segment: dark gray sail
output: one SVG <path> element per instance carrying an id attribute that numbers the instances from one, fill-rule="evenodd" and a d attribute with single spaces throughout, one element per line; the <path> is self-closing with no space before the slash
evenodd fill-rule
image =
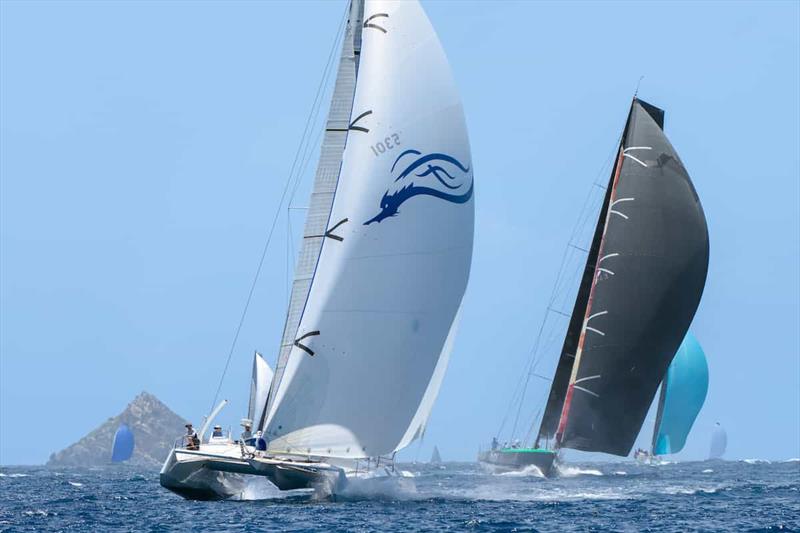
<path id="1" fill-rule="evenodd" d="M 663 110 L 634 98 L 613 175 L 604 228 L 586 309 L 582 314 L 582 330 L 557 433 L 560 446 L 587 451 L 596 451 L 625 456 L 630 452 L 660 383 L 694 316 L 704 287 L 708 267 L 709 245 L 706 222 L 702 207 L 686 170 L 663 132 Z"/>
<path id="2" fill-rule="evenodd" d="M 583 323 L 583 319 L 593 281 L 611 193 L 610 183 L 606 190 L 600 213 L 600 218 L 596 227 L 583 273 L 558 363 L 554 376 L 536 442 L 537 449 L 542 440 L 549 440 L 555 436 L 560 418 L 574 363 Z M 613 169 L 612 176 L 617 172 Z"/>

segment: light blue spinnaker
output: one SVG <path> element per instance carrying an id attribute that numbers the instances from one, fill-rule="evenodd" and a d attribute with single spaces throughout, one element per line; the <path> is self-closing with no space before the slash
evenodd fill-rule
<path id="1" fill-rule="evenodd" d="M 685 337 L 666 373 L 662 386 L 653 438 L 653 455 L 675 454 L 683 449 L 686 439 L 697 416 L 704 403 L 708 388 L 708 367 L 705 355 L 700 345 L 690 331 Z"/>
<path id="2" fill-rule="evenodd" d="M 134 448 L 134 437 L 132 432 L 126 424 L 122 423 L 115 434 L 112 446 L 112 453 L 111 462 L 122 462 L 128 460 L 132 456 Z"/>

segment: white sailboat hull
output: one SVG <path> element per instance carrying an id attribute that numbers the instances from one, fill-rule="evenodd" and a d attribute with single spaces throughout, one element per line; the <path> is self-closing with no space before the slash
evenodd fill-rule
<path id="1" fill-rule="evenodd" d="M 247 476 L 264 476 L 280 490 L 313 489 L 330 494 L 342 490 L 347 482 L 344 468 L 302 457 L 277 456 L 259 457 L 242 457 L 241 448 L 234 446 L 203 445 L 200 450 L 172 449 L 160 472 L 160 485 L 188 499 L 201 500 L 220 500 L 242 495 L 247 485 Z"/>

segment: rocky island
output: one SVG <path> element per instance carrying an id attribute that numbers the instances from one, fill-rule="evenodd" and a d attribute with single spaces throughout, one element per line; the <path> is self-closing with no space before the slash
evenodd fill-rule
<path id="1" fill-rule="evenodd" d="M 132 457 L 125 463 L 130 465 L 152 468 L 160 467 L 168 454 L 176 438 L 184 432 L 185 420 L 173 412 L 155 396 L 143 391 L 118 415 L 110 418 L 77 442 L 58 452 L 51 454 L 46 466 L 61 467 L 79 467 L 107 465 L 111 463 L 111 453 L 114 436 L 120 424 L 126 424 L 134 434 L 135 445 Z"/>

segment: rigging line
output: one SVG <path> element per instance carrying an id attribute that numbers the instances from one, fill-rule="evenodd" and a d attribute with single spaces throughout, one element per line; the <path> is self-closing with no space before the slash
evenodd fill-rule
<path id="1" fill-rule="evenodd" d="M 566 281 L 563 277 L 566 261 L 570 248 L 570 244 L 590 218 L 590 213 L 587 213 L 591 199 L 597 194 L 593 185 L 585 196 L 578 218 L 574 224 L 568 244 L 564 250 L 555 283 L 550 296 L 547 307 L 552 307 L 561 289 L 561 285 Z M 530 353 L 531 360 L 528 366 L 528 373 L 526 371 L 514 424 L 512 428 L 512 439 L 515 432 L 521 412 L 530 379 L 530 375 L 540 359 L 538 351 L 541 344 L 541 339 L 549 312 L 545 311 L 545 316 L 540 325 L 534 344 Z M 593 181 L 596 184 L 601 175 L 612 160 L 622 137 L 620 133 L 613 147 L 605 161 L 598 171 Z M 510 412 L 506 412 L 498 433 L 502 432 Z M 516 390 L 509 408 L 512 408 L 517 394 Z"/>
<path id="2" fill-rule="evenodd" d="M 240 333 L 244 323 L 252 298 L 276 225 L 281 213 L 281 208 L 288 192 L 291 181 L 305 138 L 310 126 L 314 105 L 313 105 L 306 122 L 300 144 L 297 149 L 289 174 L 286 181 L 261 254 L 256 271 L 247 296 L 231 345 L 210 409 L 214 409 L 232 358 Z M 349 10 L 349 4 L 337 29 L 336 35 L 329 54 L 326 66 L 318 87 L 315 102 L 320 95 L 338 43 L 343 32 L 343 23 Z"/>

